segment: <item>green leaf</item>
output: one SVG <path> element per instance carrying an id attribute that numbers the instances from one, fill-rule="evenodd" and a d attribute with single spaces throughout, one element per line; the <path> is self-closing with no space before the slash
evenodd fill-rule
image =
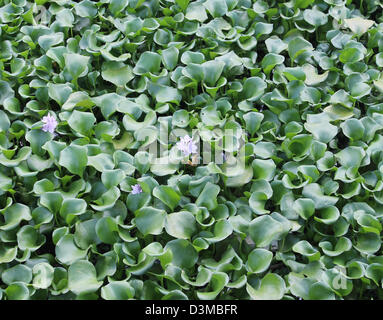
<path id="1" fill-rule="evenodd" d="M 30 293 L 27 286 L 23 283 L 15 283 L 10 285 L 5 289 L 5 293 L 8 299 L 11 300 L 29 300 L 30 296 Z"/>
<path id="2" fill-rule="evenodd" d="M 249 112 L 243 115 L 243 119 L 245 120 L 246 126 L 246 130 L 253 136 L 259 129 L 261 125 L 262 120 L 264 119 L 264 115 L 262 113 L 254 112 Z"/>
<path id="3" fill-rule="evenodd" d="M 61 32 L 56 32 L 58 33 L 49 34 L 40 36 L 38 40 L 39 45 L 46 51 L 52 47 L 63 42 L 64 38 L 64 34 Z"/>
<path id="4" fill-rule="evenodd" d="M 86 254 L 87 254 L 87 250 L 82 250 L 76 246 L 74 239 L 74 236 L 71 234 L 67 234 L 60 238 L 56 245 L 55 252 L 57 258 L 61 263 L 69 265 L 73 264 L 74 262 L 82 259 L 85 258 Z"/>
<path id="5" fill-rule="evenodd" d="M 204 4 L 198 3 L 193 2 L 188 5 L 185 16 L 187 20 L 196 20 L 200 22 L 204 22 L 208 18 L 205 7 L 202 5 Z"/>
<path id="6" fill-rule="evenodd" d="M 331 224 L 335 223 L 338 219 L 340 215 L 339 210 L 334 206 L 330 206 L 319 210 L 318 215 L 319 216 L 314 216 L 314 220 L 326 224 Z"/>
<path id="7" fill-rule="evenodd" d="M 98 220 L 99 219 L 89 219 L 91 220 L 82 221 L 78 221 L 75 226 L 74 239 L 77 246 L 82 249 L 85 249 L 89 247 L 93 244 L 97 244 L 100 243 L 100 239 L 98 238 L 96 233 L 95 226 Z"/>
<path id="8" fill-rule="evenodd" d="M 88 161 L 87 151 L 85 147 L 76 145 L 70 145 L 64 149 L 60 152 L 59 163 L 60 165 L 65 167 L 70 172 L 78 175 L 82 177 Z"/>
<path id="9" fill-rule="evenodd" d="M 3 244 L 0 244 L 0 263 L 7 263 L 12 261 L 16 258 L 17 252 L 17 246 L 15 247 Z"/>
<path id="10" fill-rule="evenodd" d="M 183 239 L 190 239 L 191 237 L 197 230 L 195 218 L 193 214 L 187 211 L 180 211 L 182 212 L 177 212 L 166 215 L 165 225 L 165 229 L 168 234 L 176 238 Z"/>
<path id="11" fill-rule="evenodd" d="M 114 281 L 101 288 L 101 297 L 106 300 L 126 300 L 131 299 L 134 297 L 135 291 L 133 287 L 127 282 L 125 281 Z"/>
<path id="12" fill-rule="evenodd" d="M 17 167 L 22 161 L 27 160 L 30 155 L 31 155 L 31 151 L 32 151 L 30 147 L 24 147 L 20 148 L 16 156 L 12 156 L 14 157 L 10 159 L 9 158 L 5 156 L 6 152 L 6 150 L 1 151 L 3 152 L 0 156 L 0 164 L 1 164 L 6 167 Z"/>
<path id="13" fill-rule="evenodd" d="M 150 234 L 157 235 L 161 233 L 163 229 L 165 221 L 166 212 L 164 210 L 160 210 L 152 207 L 144 207 L 135 212 L 135 222 L 137 227 L 139 231 L 145 235 Z"/>
<path id="14" fill-rule="evenodd" d="M 124 172 L 122 169 L 116 169 L 114 170 L 107 170 L 103 171 L 101 175 L 101 179 L 105 187 L 108 189 L 113 188 L 111 187 L 117 186 L 122 182 L 125 177 L 125 173 Z"/>
<path id="15" fill-rule="evenodd" d="M 204 6 L 213 18 L 221 17 L 227 13 L 228 9 L 226 2 L 227 1 L 212 0 L 208 0 L 202 4 L 204 5 Z"/>
<path id="16" fill-rule="evenodd" d="M 226 64 L 222 61 L 221 61 L 214 60 L 205 62 L 201 65 L 203 72 L 204 77 L 203 79 L 206 84 L 210 87 L 214 87 L 219 79 Z"/>
<path id="17" fill-rule="evenodd" d="M 307 198 L 309 198 L 313 200 L 315 204 L 315 208 L 318 209 L 326 208 L 331 206 L 337 203 L 338 202 L 338 198 L 337 197 L 324 195 L 322 190 L 319 185 L 315 183 L 311 183 L 303 187 L 302 195 Z"/>
<path id="18" fill-rule="evenodd" d="M 180 7 L 184 12 L 187 8 L 190 1 L 191 0 L 176 0 L 176 2 Z"/>
<path id="19" fill-rule="evenodd" d="M 181 268 L 190 268 L 194 266 L 198 259 L 198 255 L 196 251 L 189 241 L 182 239 L 175 239 L 177 240 L 172 240 L 167 243 L 164 249 L 169 249 L 172 253 L 172 264 Z"/>
<path id="20" fill-rule="evenodd" d="M 352 48 L 347 48 L 341 51 L 341 53 L 339 57 L 339 60 L 343 63 L 353 63 L 362 60 L 364 57 L 363 53 L 357 48 L 354 48 L 350 47 Z"/>
<path id="21" fill-rule="evenodd" d="M 10 285 L 13 283 L 22 283 L 27 284 L 31 282 L 32 278 L 32 271 L 28 266 L 20 264 L 18 264 L 6 270 L 1 274 L 1 279 L 5 284 Z"/>
<path id="22" fill-rule="evenodd" d="M 179 51 L 175 46 L 172 46 L 162 51 L 162 62 L 164 65 L 166 69 L 171 70 L 175 69 L 177 65 L 178 61 Z M 189 0 L 183 0 L 181 1 L 189 2 Z"/>
<path id="23" fill-rule="evenodd" d="M 268 251 L 269 250 L 258 248 L 260 249 L 256 249 L 252 250 L 248 256 L 247 264 L 247 268 L 249 272 L 256 273 L 261 273 L 267 270 L 269 267 L 272 260 L 273 256 L 272 252 Z"/>
<path id="24" fill-rule="evenodd" d="M 74 53 L 64 53 L 63 56 L 64 56 L 65 66 L 71 76 L 72 76 L 73 80 L 77 80 L 77 78 L 85 76 L 88 72 L 88 63 L 90 59 L 90 57 L 89 57 Z"/>
<path id="25" fill-rule="evenodd" d="M 306 240 L 302 240 L 298 242 L 292 247 L 292 249 L 293 251 L 302 255 L 308 258 L 310 260 L 308 261 L 313 261 L 318 260 L 320 256 L 320 252 L 315 248 L 307 241 Z"/>
<path id="26" fill-rule="evenodd" d="M 374 23 L 374 20 L 364 19 L 360 17 L 355 17 L 357 18 L 346 19 L 344 20 L 345 26 L 349 28 L 354 33 L 360 36 L 361 35 L 365 33 Z"/>
<path id="27" fill-rule="evenodd" d="M 112 158 L 109 154 L 105 153 L 100 153 L 94 156 L 87 156 L 88 160 L 87 164 L 95 168 L 98 172 L 103 172 L 107 170 L 111 170 L 114 168 L 114 164 Z"/>
<path id="28" fill-rule="evenodd" d="M 159 71 L 161 62 L 161 57 L 159 54 L 152 52 L 144 52 L 140 57 L 135 66 L 133 70 L 134 73 L 138 75 L 142 75 L 150 72 L 151 73 L 156 73 Z"/>
<path id="29" fill-rule="evenodd" d="M 109 209 L 113 207 L 120 196 L 121 194 L 120 189 L 116 187 L 113 187 L 106 191 L 102 193 L 102 194 L 98 199 L 94 200 L 95 204 L 91 204 L 91 206 L 94 210 L 99 211 L 103 211 Z"/>
<path id="30" fill-rule="evenodd" d="M 266 160 L 258 159 L 254 159 L 252 163 L 253 173 L 254 171 L 254 177 L 257 179 L 261 179 L 267 181 L 271 181 L 273 178 L 275 174 L 276 170 L 276 166 L 273 160 L 270 159 Z"/>
<path id="31" fill-rule="evenodd" d="M 109 4 L 109 9 L 112 13 L 115 16 L 119 14 L 121 12 L 128 6 L 129 2 L 128 0 L 111 0 Z"/>
<path id="32" fill-rule="evenodd" d="M 102 218 L 98 220 L 95 226 L 96 233 L 99 239 L 103 242 L 107 244 L 113 244 L 119 240 L 118 229 L 116 221 L 113 218 L 109 217 L 102 217 Z"/>
<path id="33" fill-rule="evenodd" d="M 67 120 L 70 127 L 77 133 L 78 133 L 83 136 L 88 136 L 90 135 L 96 121 L 96 119 L 93 113 L 74 110 L 71 114 L 68 120 Z"/>
<path id="34" fill-rule="evenodd" d="M 243 99 L 246 99 L 250 101 L 254 101 L 259 99 L 263 94 L 265 90 L 267 87 L 267 85 L 265 81 L 258 77 L 252 77 L 245 80 L 243 85 L 243 89 L 241 93 Z"/>
<path id="35" fill-rule="evenodd" d="M 32 270 L 33 274 L 33 285 L 35 288 L 42 289 L 46 289 L 50 287 L 52 283 L 54 276 L 54 268 L 48 263 L 44 262 L 41 262 L 34 265 Z"/>
<path id="36" fill-rule="evenodd" d="M 211 237 L 207 237 L 205 238 L 208 243 L 216 243 L 221 241 L 225 239 L 231 235 L 233 231 L 233 227 L 231 225 L 228 220 L 219 220 L 219 221 L 215 223 L 213 230 L 213 236 Z"/>
<path id="37" fill-rule="evenodd" d="M 331 289 L 326 286 L 320 282 L 315 282 L 317 283 L 312 284 L 309 290 L 309 299 L 312 300 L 335 300 L 335 296 Z"/>
<path id="38" fill-rule="evenodd" d="M 126 201 L 127 207 L 130 211 L 134 212 L 139 209 L 146 206 L 150 203 L 151 197 L 151 195 L 143 192 L 144 193 L 134 194 L 130 193 L 128 196 Z"/>
<path id="39" fill-rule="evenodd" d="M 0 105 L 2 105 L 7 98 L 15 97 L 14 96 L 14 90 L 13 90 L 8 82 L 1 80 L 0 81 Z"/>
<path id="40" fill-rule="evenodd" d="M 348 251 L 352 248 L 352 244 L 350 240 L 347 238 L 343 237 L 339 238 L 339 239 L 335 245 L 334 245 L 329 241 L 322 241 L 319 243 L 319 247 L 321 247 L 324 253 L 328 256 L 335 257 L 333 256 L 338 256 L 343 253 L 343 252 Z"/>
<path id="41" fill-rule="evenodd" d="M 48 209 L 54 214 L 58 213 L 61 207 L 63 201 L 63 197 L 61 193 L 59 192 L 46 192 L 41 195 L 40 200 L 40 204 L 42 205 Z"/>
<path id="42" fill-rule="evenodd" d="M 70 290 L 76 294 L 80 294 L 93 292 L 97 290 L 102 284 L 102 282 L 97 281 L 96 270 L 91 262 L 83 260 L 81 260 L 74 263 L 69 267 L 68 272 L 68 286 L 69 290 Z"/>
<path id="43" fill-rule="evenodd" d="M 17 238 L 18 246 L 21 250 L 25 251 L 26 250 L 35 251 L 41 247 L 45 242 L 46 240 L 45 236 L 39 233 L 34 227 L 27 225 L 20 228 L 20 229 L 17 233 Z"/>
<path id="44" fill-rule="evenodd" d="M 290 57 L 294 62 L 299 56 L 303 55 L 310 54 L 313 49 L 313 47 L 311 43 L 301 37 L 295 37 L 293 40 L 289 41 L 288 46 L 288 52 Z"/>
<path id="45" fill-rule="evenodd" d="M 130 66 L 126 65 L 122 62 L 114 61 L 109 61 L 102 64 L 102 72 L 101 74 L 104 80 L 108 81 L 112 83 L 118 87 L 122 87 L 124 86 L 135 77 Z"/>
<path id="46" fill-rule="evenodd" d="M 357 241 L 354 247 L 359 251 L 366 254 L 373 254 L 379 250 L 381 246 L 380 236 L 375 233 L 367 232 L 369 233 L 359 233 L 357 236 Z"/>
<path id="47" fill-rule="evenodd" d="M 74 7 L 77 15 L 81 17 L 88 18 L 90 18 L 96 16 L 98 11 L 96 5 L 91 1 L 87 0 L 83 0 L 75 5 Z"/>
<path id="48" fill-rule="evenodd" d="M 74 17 L 70 9 L 63 9 L 56 14 L 56 19 L 58 23 L 61 27 L 73 27 Z"/>
<path id="49" fill-rule="evenodd" d="M 60 210 L 60 214 L 67 222 L 75 216 L 83 214 L 86 211 L 87 205 L 86 201 L 82 199 L 75 199 L 65 198 L 61 204 Z"/>
<path id="50" fill-rule="evenodd" d="M 41 130 L 31 130 L 29 131 L 28 131 L 25 137 L 26 139 L 30 144 L 33 153 L 38 155 L 42 155 L 44 154 L 44 150 L 42 150 L 42 146 L 52 138 L 51 134 L 49 132 L 45 132 Z"/>
<path id="51" fill-rule="evenodd" d="M 249 233 L 251 238 L 255 243 L 259 247 L 264 247 L 268 245 L 279 236 L 283 229 L 282 223 L 274 219 L 270 215 L 261 216 L 253 219 L 249 225 Z"/>
<path id="52" fill-rule="evenodd" d="M 346 148 L 345 148 L 336 154 L 335 155 L 339 163 L 343 166 L 347 168 L 354 167 L 359 167 L 365 155 L 365 151 L 360 147 L 357 147 L 351 146 Z"/>
<path id="53" fill-rule="evenodd" d="M 28 221 L 32 219 L 29 207 L 23 204 L 15 203 L 5 209 L 4 214 L 5 223 L 0 226 L 0 230 L 6 230 L 4 231 L 10 230 L 14 228 L 19 225 L 21 221 L 25 220 Z"/>
<path id="54" fill-rule="evenodd" d="M 42 207 L 36 207 L 32 212 L 32 218 L 35 224 L 35 227 L 38 227 L 44 224 L 50 223 L 53 219 L 53 214 L 48 210 Z"/>
<path id="55" fill-rule="evenodd" d="M 228 283 L 229 282 L 229 278 L 227 274 L 223 272 L 215 272 L 212 276 L 209 283 L 207 290 L 203 291 L 197 291 L 197 297 L 201 300 L 214 300 L 221 292 Z"/>
<path id="56" fill-rule="evenodd" d="M 220 190 L 219 186 L 213 184 L 209 182 L 208 182 L 198 197 L 196 201 L 196 205 L 205 207 L 209 210 L 214 210 L 217 206 L 217 196 Z"/>
<path id="57" fill-rule="evenodd" d="M 189 114 L 186 110 L 180 109 L 175 112 L 172 117 L 172 125 L 175 126 L 182 128 L 183 128 L 187 127 L 190 122 Z"/>
<path id="58" fill-rule="evenodd" d="M 179 104 L 182 98 L 182 96 L 178 90 L 172 87 L 157 84 L 151 83 L 149 83 L 148 88 L 150 94 L 155 97 L 156 101 L 161 103 L 172 102 L 178 104 Z"/>
<path id="59" fill-rule="evenodd" d="M 366 276 L 374 281 L 376 285 L 380 286 L 383 276 L 383 267 L 381 264 L 377 263 L 373 263 L 369 265 L 366 270 Z"/>
<path id="60" fill-rule="evenodd" d="M 48 91 L 49 97 L 56 101 L 60 106 L 64 104 L 72 92 L 72 88 L 69 85 L 65 84 L 58 84 L 48 83 Z"/>
<path id="61" fill-rule="evenodd" d="M 159 199 L 165 204 L 172 210 L 175 208 L 180 200 L 180 197 L 171 187 L 167 186 L 158 186 L 154 188 L 153 193 L 154 196 Z"/>
<path id="62" fill-rule="evenodd" d="M 277 37 L 277 36 L 274 35 L 265 40 L 265 42 L 266 46 L 269 53 L 273 53 L 278 55 L 281 52 L 287 49 L 288 47 L 288 46 L 284 41 Z"/>
<path id="63" fill-rule="evenodd" d="M 274 273 L 269 273 L 263 277 L 260 283 L 259 288 L 255 289 L 248 282 L 246 288 L 246 289 L 252 300 L 281 300 L 286 290 L 286 285 L 283 279 L 278 275 Z"/>
<path id="64" fill-rule="evenodd" d="M 347 120 L 341 124 L 341 127 L 343 132 L 349 139 L 354 140 L 359 140 L 363 138 L 365 131 L 365 129 L 362 123 L 357 119 L 349 119 Z"/>
<path id="65" fill-rule="evenodd" d="M 263 57 L 261 64 L 263 69 L 266 74 L 270 74 L 271 70 L 277 65 L 279 65 L 283 63 L 285 59 L 284 56 L 273 53 L 269 53 Z"/>
<path id="66" fill-rule="evenodd" d="M 303 219 L 307 220 L 314 214 L 315 210 L 315 204 L 313 200 L 312 199 L 308 199 L 302 198 L 301 199 L 297 199 L 294 203 L 293 208 Z"/>
<path id="67" fill-rule="evenodd" d="M 330 142 L 337 134 L 339 129 L 335 126 L 326 121 L 323 121 L 313 122 L 317 120 L 315 120 L 312 122 L 309 121 L 304 124 L 304 126 L 307 131 L 312 133 L 315 139 L 321 142 L 326 143 Z M 310 119 L 312 118 L 307 118 Z"/>
<path id="68" fill-rule="evenodd" d="M 314 6 L 314 9 L 305 9 L 303 12 L 303 16 L 306 22 L 307 22 L 312 25 L 313 25 L 318 28 L 318 27 L 327 23 L 328 19 L 327 15 L 319 10 L 317 6 Z"/>

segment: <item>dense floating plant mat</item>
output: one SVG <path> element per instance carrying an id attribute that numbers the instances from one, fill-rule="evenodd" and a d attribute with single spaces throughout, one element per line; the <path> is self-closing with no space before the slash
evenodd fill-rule
<path id="1" fill-rule="evenodd" d="M 382 2 L 374 0 L 293 0 L 289 1 L 235 0 L 112 0 L 92 1 L 0 0 L 0 299 L 373 299 L 382 298 L 383 260 L 381 241 L 383 210 L 383 39 Z"/>

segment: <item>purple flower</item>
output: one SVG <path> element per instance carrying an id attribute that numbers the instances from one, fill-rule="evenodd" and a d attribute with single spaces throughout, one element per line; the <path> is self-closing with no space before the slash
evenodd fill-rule
<path id="1" fill-rule="evenodd" d="M 42 121 L 44 124 L 42 128 L 43 131 L 47 132 L 54 133 L 55 129 L 56 128 L 58 123 L 57 122 L 55 118 L 49 114 L 48 115 L 43 117 L 42 120 Z"/>
<path id="2" fill-rule="evenodd" d="M 196 144 L 192 141 L 192 138 L 187 135 L 180 139 L 180 140 L 176 145 L 179 151 L 180 149 L 184 154 L 186 156 L 190 156 L 188 155 L 193 154 L 197 153 L 197 148 Z"/>
<path id="3" fill-rule="evenodd" d="M 140 185 L 138 184 L 134 185 L 132 187 L 132 194 L 137 194 L 142 193 L 143 190 L 142 189 Z"/>

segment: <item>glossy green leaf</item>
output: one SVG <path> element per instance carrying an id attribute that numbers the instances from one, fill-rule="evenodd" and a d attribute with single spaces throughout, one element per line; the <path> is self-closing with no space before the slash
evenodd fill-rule
<path id="1" fill-rule="evenodd" d="M 286 290 L 286 285 L 283 279 L 278 275 L 274 273 L 269 273 L 264 277 L 263 277 L 260 283 L 259 288 L 255 289 L 249 284 L 247 284 L 246 289 L 252 300 L 278 300 L 282 298 Z"/>
<path id="2" fill-rule="evenodd" d="M 169 249 L 172 253 L 172 264 L 173 264 L 182 268 L 190 268 L 194 266 L 198 258 L 198 254 L 190 242 L 184 239 L 178 239 L 169 241 L 165 247 L 165 249 Z"/>
<path id="3" fill-rule="evenodd" d="M 102 284 L 102 282 L 97 281 L 96 274 L 96 270 L 94 266 L 88 261 L 84 260 L 80 260 L 71 265 L 68 270 L 68 288 L 73 292 L 77 294 L 82 293 L 87 293 L 96 291 Z"/>
<path id="4" fill-rule="evenodd" d="M 82 176 L 88 161 L 87 152 L 85 147 L 76 145 L 72 145 L 67 147 L 60 152 L 59 164 L 67 168 L 69 172 Z"/>
<path id="5" fill-rule="evenodd" d="M 269 251 L 264 249 L 258 248 L 260 249 L 255 249 L 251 251 L 248 257 L 247 263 L 247 267 L 250 272 L 255 273 L 261 273 L 267 270 L 270 264 L 273 257 L 273 253 Z"/>
<path id="6" fill-rule="evenodd" d="M 148 234 L 152 234 L 156 235 L 161 233 L 164 226 L 166 212 L 152 207 L 143 207 L 136 212 L 135 222 L 139 231 L 143 233 L 144 235 Z"/>

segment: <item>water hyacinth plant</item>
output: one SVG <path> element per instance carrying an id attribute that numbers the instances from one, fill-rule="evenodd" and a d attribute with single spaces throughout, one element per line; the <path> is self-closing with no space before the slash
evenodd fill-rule
<path id="1" fill-rule="evenodd" d="M 48 115 L 43 117 L 42 120 L 42 121 L 44 124 L 42 128 L 43 131 L 46 132 L 54 133 L 57 125 L 57 122 L 55 118 L 49 114 Z"/>
<path id="2" fill-rule="evenodd" d="M 115 0 L 54 0 L 50 1 L 4 0 L 0 2 L 0 299 L 11 300 L 137 299 L 260 300 L 316 300 L 381 299 L 383 270 L 382 237 L 383 207 L 383 11 L 380 0 Z"/>
<path id="3" fill-rule="evenodd" d="M 187 134 L 186 136 L 182 137 L 179 142 L 176 143 L 178 150 L 182 151 L 185 156 L 189 156 L 189 155 L 197 153 L 197 146 Z"/>
<path id="4" fill-rule="evenodd" d="M 138 184 L 134 185 L 132 187 L 132 194 L 137 194 L 142 193 L 142 189 L 140 185 Z"/>

